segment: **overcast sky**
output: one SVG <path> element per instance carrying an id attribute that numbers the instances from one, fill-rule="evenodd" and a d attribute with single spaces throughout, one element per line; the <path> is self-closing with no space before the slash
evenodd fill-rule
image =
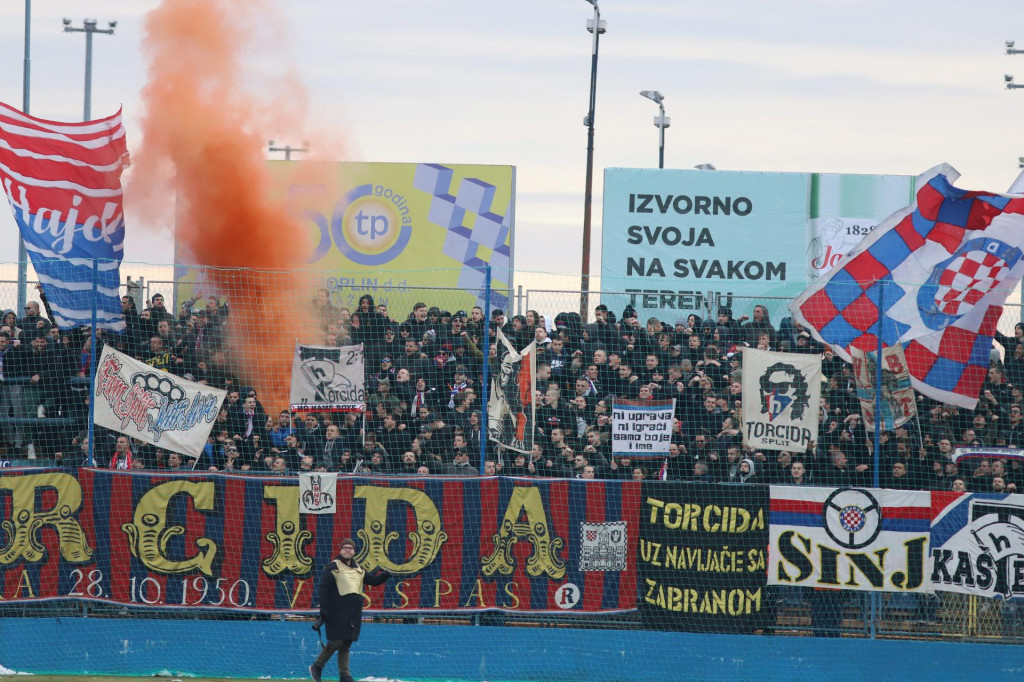
<path id="1" fill-rule="evenodd" d="M 1017 159 L 1024 154 L 1024 93 L 1004 89 L 1003 73 L 1017 73 L 1024 84 L 1024 56 L 1006 56 L 1004 40 L 1024 37 L 1024 10 L 1019 1 L 896 3 L 886 0 L 784 0 L 764 1 L 606 0 L 600 5 L 609 30 L 601 39 L 597 93 L 593 272 L 600 273 L 601 174 L 604 167 L 648 167 L 657 165 L 656 105 L 637 94 L 642 89 L 661 90 L 672 124 L 666 140 L 666 168 L 690 168 L 706 161 L 728 170 L 917 174 L 945 160 L 962 172 L 961 187 L 1004 192 L 1017 175 Z M 588 104 L 591 41 L 584 25 L 593 10 L 584 0 L 523 0 L 513 3 L 473 0 L 271 1 L 266 37 L 250 57 L 252 86 L 274 92 L 272 73 L 296 73 L 309 91 L 311 126 L 335 131 L 346 142 L 345 160 L 509 164 L 517 166 L 516 269 L 579 275 L 587 132 L 582 122 Z M 140 49 L 142 20 L 157 0 L 38 0 L 33 4 L 31 114 L 55 120 L 81 120 L 85 37 L 62 32 L 61 17 L 118 20 L 117 35 L 95 37 L 92 110 L 95 118 L 124 106 L 130 147 L 146 75 Z M 22 101 L 24 2 L 6 0 L 0 12 L 0 100 L 20 108 Z M 129 261 L 167 263 L 172 239 L 129 224 L 125 257 Z M 16 228 L 8 210 L 0 211 L 0 244 L 8 262 L 16 257 Z M 298 144 L 286 131 L 267 131 L 267 137 Z M 253 3 L 237 0 L 239 14 L 254 11 Z"/>

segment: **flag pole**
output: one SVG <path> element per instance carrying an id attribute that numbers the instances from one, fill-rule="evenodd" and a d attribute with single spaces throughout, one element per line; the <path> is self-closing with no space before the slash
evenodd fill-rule
<path id="1" fill-rule="evenodd" d="M 92 282 L 93 290 L 91 310 L 90 366 L 89 397 L 89 413 L 88 436 L 89 442 L 87 466 L 95 466 L 94 451 L 95 453 L 94 426 L 95 402 L 96 393 L 95 389 L 97 360 L 96 356 L 97 340 L 97 316 L 98 276 L 98 259 L 94 257 L 93 262 Z"/>
<path id="2" fill-rule="evenodd" d="M 481 403 L 480 407 L 481 413 L 480 456 L 479 472 L 483 474 L 485 468 L 487 443 L 489 430 L 488 415 L 489 387 L 489 375 L 490 371 L 489 362 L 490 328 L 491 302 L 491 286 L 492 272 L 491 265 L 487 264 L 485 272 L 484 305 L 484 319 L 482 384 L 480 388 Z"/>
<path id="3" fill-rule="evenodd" d="M 881 279 L 878 283 L 878 316 L 876 324 L 876 361 L 875 384 L 874 417 L 874 447 L 872 487 L 878 488 L 880 484 L 880 455 L 882 382 L 884 293 L 885 281 Z M 870 635 L 871 639 L 875 639 L 877 634 L 877 625 L 879 606 L 879 600 L 877 592 L 872 592 L 870 597 L 871 601 L 871 612 Z"/>

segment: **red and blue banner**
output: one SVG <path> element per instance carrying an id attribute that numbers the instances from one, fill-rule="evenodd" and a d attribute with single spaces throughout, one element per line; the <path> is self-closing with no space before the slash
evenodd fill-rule
<path id="1" fill-rule="evenodd" d="M 638 482 L 568 480 L 338 477 L 335 515 L 300 515 L 298 478 L 211 474 L 191 475 L 95 470 L 8 469 L 0 479 L 0 602 L 83 598 L 138 606 L 283 611 L 307 611 L 318 607 L 318 577 L 345 537 L 356 538 L 358 561 L 368 569 L 385 568 L 395 575 L 386 585 L 366 589 L 368 611 L 497 610 L 517 612 L 622 612 L 637 608 L 636 547 L 641 488 Z"/>

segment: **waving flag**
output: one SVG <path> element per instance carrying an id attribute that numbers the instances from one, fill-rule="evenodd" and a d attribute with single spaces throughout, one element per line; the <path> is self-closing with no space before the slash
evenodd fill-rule
<path id="1" fill-rule="evenodd" d="M 119 292 L 120 279 L 119 266 L 123 256 L 124 230 L 120 176 L 128 157 L 121 112 L 104 119 L 80 123 L 57 123 L 35 118 L 0 103 L 0 178 L 39 279 L 43 285 L 56 325 L 62 329 L 91 324 L 94 305 L 99 326 L 114 331 L 124 331 Z"/>
<path id="2" fill-rule="evenodd" d="M 851 347 L 875 352 L 880 328 L 883 346 L 903 345 L 913 387 L 931 398 L 973 409 L 986 375 L 994 333 L 1006 298 L 1024 273 L 1024 197 L 962 190 L 951 185 L 960 175 L 947 164 L 929 170 L 918 181 L 917 203 L 885 219 L 838 267 L 804 291 L 790 306 L 796 321 L 809 328 L 816 339 L 828 344 L 849 362 Z"/>

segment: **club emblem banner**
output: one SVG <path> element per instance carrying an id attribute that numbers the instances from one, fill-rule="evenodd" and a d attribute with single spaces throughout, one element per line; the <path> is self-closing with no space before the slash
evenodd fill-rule
<path id="1" fill-rule="evenodd" d="M 868 591 L 930 592 L 928 549 L 931 512 L 931 493 L 924 491 L 898 491 L 874 489 L 771 486 L 768 584 Z"/>
<path id="2" fill-rule="evenodd" d="M 639 609 L 645 627 L 703 632 L 751 632 L 766 625 L 774 613 L 766 589 L 766 549 L 768 541 L 768 512 L 769 498 L 767 486 L 696 486 L 684 483 L 645 482 L 639 523 L 640 529 L 638 564 L 641 591 Z"/>
<path id="3" fill-rule="evenodd" d="M 532 342 L 520 352 L 515 349 L 499 328 L 497 334 L 497 345 L 500 362 L 497 373 L 492 367 L 491 382 L 488 404 L 488 425 L 489 439 L 502 445 L 507 449 L 528 454 L 533 446 L 536 426 L 536 405 L 534 399 L 536 388 L 536 343 Z"/>
<path id="4" fill-rule="evenodd" d="M 882 429 L 891 430 L 902 425 L 917 415 L 916 399 L 902 345 L 883 348 L 880 414 Z M 865 430 L 873 431 L 876 405 L 877 361 L 877 352 L 864 351 L 857 348 L 850 349 L 856 384 Z"/>
<path id="5" fill-rule="evenodd" d="M 338 478 L 335 514 L 303 514 L 298 476 L 187 475 L 123 472 L 82 468 L 76 471 L 8 470 L 0 478 L 0 524 L 9 531 L 0 534 L 0 602 L 75 598 L 163 608 L 207 608 L 288 612 L 318 609 L 318 576 L 345 537 L 357 538 L 357 559 L 367 570 L 388 569 L 395 577 L 384 586 L 366 588 L 369 611 L 498 610 L 514 612 L 624 612 L 637 608 L 636 543 L 642 484 L 631 481 L 546 480 L 533 483 L 502 477 L 462 479 Z"/>
<path id="6" fill-rule="evenodd" d="M 753 448 L 805 452 L 810 442 L 817 440 L 822 371 L 820 356 L 816 355 L 764 351 L 752 348 L 744 348 L 742 385 L 743 433 L 745 443 Z"/>
<path id="7" fill-rule="evenodd" d="M 115 350 L 110 346 L 105 346 L 97 365 L 94 393 L 94 423 L 165 449 L 193 457 L 200 456 L 227 392 L 186 380 L 138 361 Z"/>
<path id="8" fill-rule="evenodd" d="M 932 492 L 934 517 L 931 528 L 931 552 L 932 560 L 931 585 L 932 589 L 1006 599 L 1024 597 L 1024 495 L 972 494 L 945 492 Z"/>
<path id="9" fill-rule="evenodd" d="M 362 345 L 337 347 L 306 346 L 297 344 L 293 361 L 290 400 L 292 411 L 327 411 L 336 412 L 359 411 L 365 408 L 364 373 L 364 355 Z"/>
<path id="10" fill-rule="evenodd" d="M 633 458 L 654 457 L 663 457 L 668 455 L 672 432 L 672 423 L 675 407 L 675 400 L 659 401 L 615 400 L 613 404 L 611 443 L 613 455 L 626 455 Z"/>

